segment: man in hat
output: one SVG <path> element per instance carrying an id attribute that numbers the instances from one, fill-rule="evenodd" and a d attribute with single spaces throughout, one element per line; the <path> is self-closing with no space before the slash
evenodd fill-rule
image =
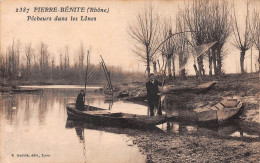
<path id="1" fill-rule="evenodd" d="M 81 90 L 77 97 L 76 102 L 76 109 L 80 110 L 81 111 L 85 110 L 84 109 L 85 95 L 85 94 L 84 90 Z"/>
<path id="2" fill-rule="evenodd" d="M 150 111 L 150 116 L 154 116 L 154 108 L 155 106 L 158 110 L 157 114 L 160 115 L 162 115 L 161 109 L 159 105 L 159 98 L 160 100 L 159 91 L 159 87 L 157 87 L 162 85 L 162 83 L 156 80 L 153 73 L 152 72 L 149 76 L 149 80 L 146 84 L 147 94 L 147 98 Z"/>

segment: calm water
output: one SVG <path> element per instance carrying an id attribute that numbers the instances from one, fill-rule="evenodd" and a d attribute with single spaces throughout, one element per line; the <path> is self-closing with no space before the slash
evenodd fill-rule
<path id="1" fill-rule="evenodd" d="M 107 129 L 79 124 L 72 123 L 68 120 L 65 105 L 70 102 L 74 102 L 78 93 L 82 86 L 59 86 L 33 86 L 33 88 L 42 88 L 45 90 L 40 93 L 24 94 L 6 93 L 0 94 L 0 113 L 1 149 L 4 149 L 1 154 L 4 163 L 11 160 L 11 162 L 44 162 L 48 163 L 53 162 L 77 162 L 123 163 L 142 163 L 146 162 L 146 156 L 140 153 L 138 147 L 134 145 L 130 137 L 124 134 L 125 132 L 118 128 Z M 167 114 L 171 114 L 179 117 L 179 120 L 169 122 L 156 126 L 160 130 L 168 133 L 187 134 L 218 135 L 259 139 L 260 132 L 258 130 L 259 124 L 244 123 L 240 121 L 221 126 L 214 126 L 210 127 L 197 124 L 193 121 L 181 121 L 181 119 L 192 120 L 194 117 L 194 113 L 184 109 L 173 106 L 169 106 L 164 110 L 167 110 Z M 110 110 L 110 112 L 123 112 L 144 115 L 148 115 L 148 109 L 146 105 L 137 104 L 121 101 L 111 102 L 106 100 L 103 96 L 97 93 L 88 93 L 86 103 L 95 106 Z M 88 88 L 93 92 L 93 89 L 98 89 L 99 87 Z"/>
<path id="2" fill-rule="evenodd" d="M 54 89 L 45 89 L 42 93 L 26 94 L 19 94 L 5 93 L 0 95 L 1 148 L 4 149 L 1 154 L 3 162 L 11 161 L 12 162 L 60 162 L 100 162 L 141 163 L 146 162 L 146 156 L 141 154 L 137 146 L 133 145 L 131 138 L 124 134 L 120 134 L 120 130 L 117 132 L 110 132 L 85 128 L 78 126 L 66 126 L 67 120 L 67 115 L 65 105 L 69 102 L 74 102 L 80 89 L 57 89 L 56 85 Z M 97 95 L 88 95 L 87 103 L 96 106 L 108 109 L 112 111 L 119 111 L 147 115 L 147 107 L 140 105 L 128 103 L 126 105 L 123 101 L 114 102 L 113 105 L 104 101 L 104 97 Z M 127 109 L 130 106 L 132 110 Z"/>

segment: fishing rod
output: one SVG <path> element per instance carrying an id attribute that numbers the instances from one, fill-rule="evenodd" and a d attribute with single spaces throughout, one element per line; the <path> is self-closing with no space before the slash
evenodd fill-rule
<path id="1" fill-rule="evenodd" d="M 169 36 L 162 42 L 161 43 L 154 51 L 151 55 L 152 57 L 160 47 L 162 44 L 163 44 L 169 39 L 174 36 L 178 34 L 180 34 L 188 32 L 196 32 L 194 31 L 182 31 L 184 32 L 179 32 L 172 34 Z"/>
<path id="2" fill-rule="evenodd" d="M 86 69 L 85 82 L 84 96 L 84 98 L 83 102 L 85 103 L 85 102 L 86 88 L 88 76 L 88 70 L 90 62 L 89 57 L 89 49 L 87 52 L 87 65 Z"/>
<path id="3" fill-rule="evenodd" d="M 101 66 L 101 62 L 98 68 L 93 68 L 89 74 L 88 75 L 88 81 L 92 79 L 95 74 L 99 69 L 102 65 Z"/>
<path id="4" fill-rule="evenodd" d="M 107 68 L 105 63 L 101 55 L 100 56 L 102 60 L 102 62 L 101 63 L 104 70 L 105 74 L 106 77 L 108 82 L 108 86 L 110 87 L 111 92 L 113 92 L 112 82 L 111 81 L 109 71 L 108 73 Z"/>

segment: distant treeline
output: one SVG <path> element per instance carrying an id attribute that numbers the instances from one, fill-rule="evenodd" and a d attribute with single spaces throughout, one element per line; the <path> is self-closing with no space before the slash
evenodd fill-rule
<path id="1" fill-rule="evenodd" d="M 86 66 L 86 58 L 88 51 L 90 54 L 90 50 L 86 50 L 81 43 L 79 50 L 74 55 L 70 54 L 68 46 L 65 46 L 63 50 L 60 50 L 59 55 L 59 63 L 57 63 L 55 56 L 50 53 L 48 49 L 48 45 L 42 41 L 37 48 L 33 48 L 31 44 L 28 44 L 22 47 L 22 43 L 18 40 L 14 40 L 11 46 L 7 48 L 7 49 L 4 55 L 3 52 L 0 56 L 0 83 L 11 84 L 11 83 L 30 84 L 85 84 Z M 121 69 L 123 68 L 112 66 L 107 66 L 110 73 L 112 82 L 118 84 L 118 83 L 139 81 L 145 78 L 144 74 L 137 72 L 126 72 Z M 88 74 L 89 79 L 87 83 L 90 84 L 106 84 L 107 82 L 103 69 L 100 65 L 96 65 L 90 64 Z M 72 66 L 71 61 L 74 61 Z"/>

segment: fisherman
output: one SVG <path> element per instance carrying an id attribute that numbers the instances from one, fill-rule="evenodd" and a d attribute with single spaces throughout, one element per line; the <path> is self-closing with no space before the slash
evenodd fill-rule
<path id="1" fill-rule="evenodd" d="M 81 90 L 77 97 L 76 102 L 76 109 L 80 110 L 81 111 L 85 110 L 84 109 L 85 94 L 84 90 Z"/>
<path id="2" fill-rule="evenodd" d="M 149 80 L 146 84 L 147 94 L 147 98 L 150 111 L 150 116 L 154 116 L 154 107 L 158 108 L 157 109 L 157 113 L 158 115 L 162 115 L 161 109 L 159 103 L 160 96 L 159 96 L 160 94 L 158 86 L 162 86 L 162 83 L 156 80 L 153 73 L 152 72 L 149 76 Z"/>

